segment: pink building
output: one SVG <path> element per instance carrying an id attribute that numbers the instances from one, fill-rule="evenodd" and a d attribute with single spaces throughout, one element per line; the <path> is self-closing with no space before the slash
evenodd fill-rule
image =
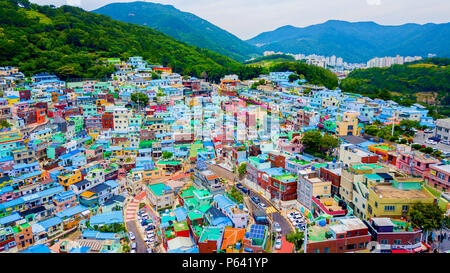
<path id="1" fill-rule="evenodd" d="M 444 160 L 443 162 L 436 164 L 434 164 L 430 165 L 430 170 L 424 174 L 424 179 L 426 183 L 430 186 L 437 189 L 442 191 L 447 192 L 450 190 L 450 161 L 448 161 Z"/>
<path id="2" fill-rule="evenodd" d="M 288 153 L 302 153 L 303 149 L 303 145 L 302 144 L 299 136 L 296 136 L 290 141 L 286 139 L 280 139 L 278 144 L 281 150 Z"/>
<path id="3" fill-rule="evenodd" d="M 409 175 L 411 175 L 423 177 L 425 173 L 429 172 L 431 164 L 439 163 L 439 160 L 436 159 L 427 154 L 421 152 L 415 151 L 413 152 L 399 152 L 399 155 L 397 156 L 396 167 L 403 172 Z"/>

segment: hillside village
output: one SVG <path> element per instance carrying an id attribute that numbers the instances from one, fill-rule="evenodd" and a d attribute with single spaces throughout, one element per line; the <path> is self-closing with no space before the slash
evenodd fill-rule
<path id="1" fill-rule="evenodd" d="M 109 79 L 95 80 L 62 81 L 50 71 L 27 77 L 15 67 L 0 67 L 0 252 L 41 253 L 278 253 L 376 252 L 381 253 L 448 251 L 439 247 L 436 230 L 423 230 L 410 221 L 408 212 L 418 203 L 437 206 L 447 217 L 450 207 L 450 173 L 449 119 L 434 120 L 426 108 L 418 103 L 407 108 L 391 100 L 374 99 L 310 84 L 293 72 L 272 72 L 252 80 L 241 81 L 237 75 L 226 75 L 218 85 L 203 79 L 173 73 L 172 68 L 147 63 L 142 57 L 136 56 L 125 60 L 110 58 L 105 61 L 116 69 Z M 391 131 L 389 139 L 379 138 L 366 128 Z M 423 144 L 415 141 L 418 134 L 429 136 Z M 432 149 L 438 140 L 449 149 Z M 301 232 L 303 239 L 291 239 Z"/>

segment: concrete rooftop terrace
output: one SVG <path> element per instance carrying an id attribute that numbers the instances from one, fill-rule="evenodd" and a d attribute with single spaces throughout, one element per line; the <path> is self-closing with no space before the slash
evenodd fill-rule
<path id="1" fill-rule="evenodd" d="M 378 185 L 373 187 L 373 191 L 379 195 L 386 199 L 422 199 L 433 198 L 433 197 L 422 190 L 414 190 L 416 189 L 404 190 L 398 189 L 390 185 Z"/>

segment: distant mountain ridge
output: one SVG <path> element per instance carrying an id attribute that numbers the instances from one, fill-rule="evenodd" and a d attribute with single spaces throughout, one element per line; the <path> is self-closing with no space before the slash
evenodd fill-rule
<path id="1" fill-rule="evenodd" d="M 243 69 L 243 65 L 227 57 L 209 50 L 189 45 L 151 28 L 129 23 L 113 20 L 107 16 L 101 15 L 70 6 L 64 6 L 57 8 L 32 4 L 27 0 L 9 0 L 0 2 L 0 66 L 16 66 L 27 75 L 31 75 L 42 72 L 53 72 L 63 80 L 73 78 L 98 78 L 109 77 L 115 68 L 110 65 L 103 65 L 100 60 L 113 57 L 120 57 L 123 61 L 132 56 L 141 56 L 151 64 L 159 64 L 171 67 L 175 72 L 185 75 L 200 77 L 204 71 L 208 73 L 209 79 L 217 81 L 224 75 L 231 72 L 236 73 Z"/>
<path id="2" fill-rule="evenodd" d="M 111 3 L 91 12 L 109 16 L 115 20 L 147 26 L 164 33 L 172 37 L 188 44 L 207 49 L 229 57 L 238 61 L 243 61 L 260 54 L 260 49 L 243 41 L 234 35 L 191 13 L 180 11 L 173 6 L 147 2 L 131 2 L 129 3 Z"/>
<path id="3" fill-rule="evenodd" d="M 258 47 L 263 51 L 278 51 L 295 54 L 316 54 L 329 56 L 334 55 L 341 57 L 348 62 L 365 62 L 374 57 L 394 56 L 398 54 L 404 56 L 426 56 L 429 52 L 444 57 L 450 57 L 450 23 L 435 24 L 431 23 L 422 25 L 410 23 L 398 26 L 390 26 L 380 25 L 374 22 L 358 22 L 354 23 L 336 20 L 330 20 L 324 23 L 301 28 L 289 25 L 278 28 L 272 31 L 264 32 L 246 41 Z"/>

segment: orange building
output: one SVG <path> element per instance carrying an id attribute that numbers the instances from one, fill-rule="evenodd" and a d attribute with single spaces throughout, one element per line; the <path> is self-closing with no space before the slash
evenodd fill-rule
<path id="1" fill-rule="evenodd" d="M 62 175 L 58 175 L 58 182 L 66 189 L 64 190 L 68 190 L 69 186 L 73 184 L 81 181 L 82 179 L 81 171 L 77 169 L 71 172 L 63 173 Z"/>
<path id="2" fill-rule="evenodd" d="M 46 118 L 46 109 L 37 109 L 36 112 L 36 122 L 37 124 L 41 124 L 45 122 Z"/>
<path id="3" fill-rule="evenodd" d="M 30 224 L 26 223 L 21 223 L 23 224 L 18 224 L 15 226 L 13 228 L 15 235 L 16 244 L 19 251 L 20 250 L 24 249 L 30 246 L 34 243 L 32 228 Z"/>
<path id="4" fill-rule="evenodd" d="M 239 252 L 243 249 L 242 244 L 245 237 L 246 230 L 243 228 L 238 228 L 226 227 L 224 231 L 222 244 L 221 249 L 221 250 L 226 252 L 227 253 L 234 253 Z M 237 243 L 241 243 L 241 248 L 240 246 L 238 250 L 236 247 Z"/>
<path id="5" fill-rule="evenodd" d="M 376 154 L 381 156 L 381 160 L 391 164 L 396 165 L 396 160 L 397 156 L 395 152 L 398 149 L 394 146 L 390 145 L 386 143 L 379 143 L 381 144 L 376 144 L 368 146 L 369 151 Z"/>

